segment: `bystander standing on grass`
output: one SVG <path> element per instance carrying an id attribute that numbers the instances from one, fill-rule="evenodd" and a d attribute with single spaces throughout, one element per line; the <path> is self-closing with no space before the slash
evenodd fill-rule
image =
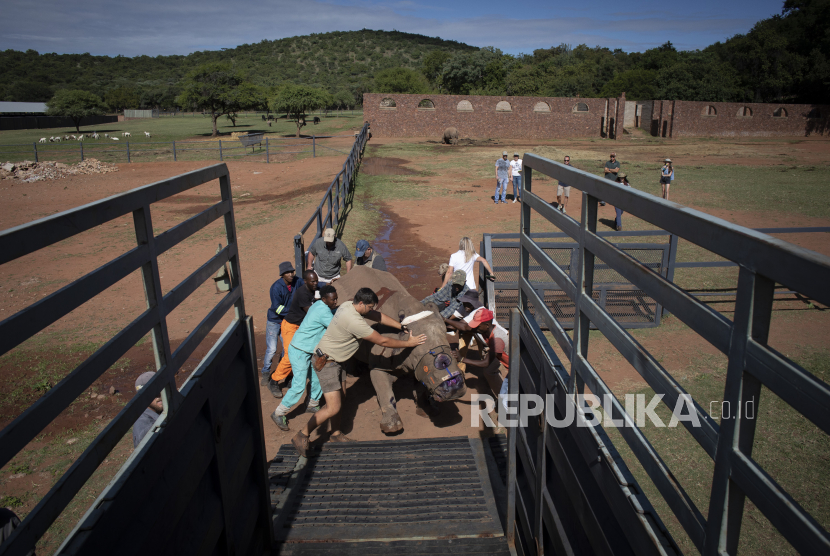
<path id="1" fill-rule="evenodd" d="M 662 198 L 668 200 L 669 200 L 669 191 L 670 185 L 674 178 L 674 173 L 671 159 L 667 158 L 664 161 L 664 165 L 661 170 L 660 182 L 662 190 Z"/>

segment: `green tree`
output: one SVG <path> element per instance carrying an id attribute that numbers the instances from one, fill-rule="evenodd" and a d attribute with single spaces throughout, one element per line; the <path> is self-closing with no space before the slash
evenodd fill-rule
<path id="1" fill-rule="evenodd" d="M 128 108 L 137 108 L 140 104 L 140 97 L 133 89 L 123 86 L 105 92 L 104 101 L 111 111 L 121 111 Z"/>
<path id="2" fill-rule="evenodd" d="M 349 91 L 345 89 L 339 89 L 333 96 L 334 105 L 341 109 L 345 109 L 353 107 L 355 104 L 355 99 L 353 94 Z"/>
<path id="3" fill-rule="evenodd" d="M 443 50 L 436 49 L 428 53 L 423 59 L 421 69 L 422 72 L 428 80 L 433 86 L 437 86 L 444 64 L 450 59 L 451 54 Z"/>
<path id="4" fill-rule="evenodd" d="M 80 123 L 83 118 L 96 115 L 102 115 L 104 112 L 104 106 L 100 98 L 96 95 L 87 91 L 77 90 L 59 90 L 47 103 L 47 115 L 67 117 L 71 118 L 75 125 L 77 132 L 80 132 Z"/>
<path id="5" fill-rule="evenodd" d="M 218 136 L 217 121 L 222 115 L 228 115 L 248 106 L 245 101 L 250 100 L 249 96 L 241 93 L 240 87 L 246 83 L 244 76 L 240 72 L 233 69 L 230 64 L 222 63 L 206 63 L 193 70 L 185 79 L 183 90 L 177 100 L 181 106 L 196 106 L 205 109 L 210 113 L 212 121 L 212 136 Z"/>
<path id="6" fill-rule="evenodd" d="M 305 125 L 306 113 L 312 110 L 322 108 L 331 103 L 331 96 L 323 90 L 304 85 L 287 84 L 278 90 L 276 95 L 271 100 L 269 104 L 270 109 L 276 112 L 285 111 L 289 117 L 295 119 L 297 127 L 296 137 L 300 137 L 301 128 Z"/>
<path id="7" fill-rule="evenodd" d="M 385 69 L 375 74 L 375 92 L 384 93 L 422 94 L 429 92 L 429 86 L 425 77 L 421 73 L 406 67 L 396 67 Z"/>
<path id="8" fill-rule="evenodd" d="M 619 97 L 622 92 L 625 92 L 627 100 L 648 100 L 656 98 L 658 72 L 654 70 L 650 70 L 640 68 L 636 69 L 631 69 L 618 73 L 610 80 L 603 85 L 599 92 L 599 97 Z"/>

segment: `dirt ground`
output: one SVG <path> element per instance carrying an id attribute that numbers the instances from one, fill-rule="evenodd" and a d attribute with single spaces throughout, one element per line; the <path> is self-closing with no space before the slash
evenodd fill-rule
<path id="1" fill-rule="evenodd" d="M 455 153 L 426 138 L 407 140 L 372 139 L 371 147 L 411 143 L 429 147 L 419 156 L 399 156 L 391 165 L 366 159 L 363 170 L 369 175 L 418 173 L 438 167 L 433 173 L 416 178 L 422 196 L 389 198 L 374 208 L 379 231 L 370 241 L 386 257 L 389 268 L 417 299 L 430 293 L 440 283 L 436 268 L 456 250 L 460 236 L 471 236 L 477 245 L 484 232 L 518 231 L 519 204 L 493 205 L 493 177 L 480 177 L 466 168 L 452 168 Z M 268 292 L 281 261 L 293 261 L 293 237 L 303 226 L 344 161 L 339 155 L 269 164 L 241 161 L 229 161 L 247 312 L 254 317 L 259 365 L 265 349 L 265 313 L 269 305 Z M 0 374 L 18 389 L 0 405 L 0 427 L 37 399 L 42 389 L 17 387 L 42 378 L 51 386 L 67 371 L 144 310 L 144 298 L 137 272 L 37 335 L 20 349 L 20 356 L 0 359 Z M 3 266 L 0 278 L 0 319 L 11 315 L 134 246 L 131 218 L 125 217 Z M 0 229 L 9 228 L 208 165 L 214 162 L 119 163 L 119 172 L 24 184 L 0 180 Z M 676 164 L 730 164 L 767 166 L 785 154 L 789 163 L 814 164 L 830 161 L 830 141 L 818 139 L 717 142 L 678 140 L 672 144 Z M 150 341 L 142 341 L 96 383 L 88 401 L 69 407 L 48 429 L 43 441 L 113 418 L 132 394 L 135 377 L 154 366 Z M 445 405 L 435 419 L 417 415 L 409 383 L 403 379 L 395 385 L 405 429 L 398 439 L 489 434 L 483 427 L 470 424 L 470 394 L 487 391 L 483 377 L 467 373 L 469 392 L 465 399 Z M 828 347 L 830 312 L 797 301 L 776 305 L 770 344 L 787 355 L 807 346 Z M 670 317 L 662 329 L 643 332 L 638 338 L 671 373 L 683 376 L 703 354 L 717 356 L 715 350 Z M 225 240 L 220 223 L 216 223 L 159 259 L 165 293 L 206 261 Z M 354 440 L 379 440 L 385 438 L 378 425 L 380 413 L 368 376 L 350 377 L 343 413 L 343 430 Z M 549 142 L 543 144 L 553 155 L 568 150 L 572 157 L 605 159 L 610 146 L 628 160 L 656 161 L 664 156 L 665 145 L 635 136 L 619 143 L 587 141 Z M 158 234 L 219 200 L 218 185 L 213 182 L 152 206 L 153 227 Z M 211 279 L 167 319 L 174 350 L 219 299 Z M 614 391 L 642 389 L 644 383 L 632 368 L 599 338 L 592 344 L 591 360 Z M 714 215 L 748 227 L 830 226 L 830 219 L 744 211 L 739 207 L 708 211 Z M 289 416 L 291 432 L 281 432 L 268 417 L 278 404 L 265 387 L 261 389 L 267 454 L 270 458 L 308 420 L 302 405 Z M 38 475 L 7 476 L 0 489 L 6 495 L 29 491 L 41 496 L 49 486 L 38 486 Z M 784 237 L 804 247 L 830 256 L 830 237 L 826 233 Z M 525 147 L 508 141 L 469 142 L 465 149 L 477 156 Z M 178 379 L 182 383 L 229 321 L 228 315 L 188 361 Z M 536 180 L 533 191 L 552 202 L 556 198 L 554 181 Z M 579 215 L 581 200 L 574 194 L 567 208 L 570 215 Z M 600 218 L 614 220 L 614 208 L 601 207 Z M 444 189 L 439 198 L 429 192 Z M 79 346 L 75 351 L 60 346 Z"/>

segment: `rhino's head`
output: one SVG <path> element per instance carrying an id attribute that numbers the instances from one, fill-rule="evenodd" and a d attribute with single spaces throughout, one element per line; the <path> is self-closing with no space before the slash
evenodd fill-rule
<path id="1" fill-rule="evenodd" d="M 458 367 L 452 354 L 447 346 L 441 346 L 431 350 L 422 357 L 415 370 L 415 377 L 426 386 L 431 396 L 438 402 L 454 400 L 463 397 L 467 391 L 463 373 Z"/>

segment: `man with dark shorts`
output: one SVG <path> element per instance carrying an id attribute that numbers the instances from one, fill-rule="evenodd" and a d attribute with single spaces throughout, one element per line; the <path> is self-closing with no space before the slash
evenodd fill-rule
<path id="1" fill-rule="evenodd" d="M 616 177 L 620 169 L 620 163 L 617 161 L 615 152 L 611 152 L 609 160 L 605 164 L 604 170 L 605 172 L 604 176 L 606 180 L 615 181 Z M 600 201 L 601 207 L 606 205 L 605 201 Z"/>
<path id="2" fill-rule="evenodd" d="M 387 327 L 405 331 L 406 329 L 399 321 L 375 310 L 378 300 L 377 295 L 369 288 L 361 288 L 355 295 L 353 301 L 343 303 L 338 309 L 316 349 L 312 360 L 313 370 L 317 375 L 325 400 L 325 406 L 313 415 L 302 430 L 291 440 L 300 455 L 305 457 L 309 448 L 309 438 L 313 430 L 325 423 L 328 419 L 332 419 L 330 442 L 347 442 L 351 441 L 341 432 L 338 415 L 341 407 L 341 391 L 345 396 L 345 372 L 343 365 L 358 351 L 360 339 L 385 347 L 394 348 L 411 348 L 425 343 L 426 335 L 412 336 L 411 331 L 408 340 L 397 340 L 385 337 L 369 326 L 365 319 L 378 322 Z"/>

